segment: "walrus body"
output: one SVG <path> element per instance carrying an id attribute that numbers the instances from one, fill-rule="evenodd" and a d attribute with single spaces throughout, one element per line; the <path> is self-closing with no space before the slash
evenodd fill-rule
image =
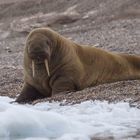
<path id="1" fill-rule="evenodd" d="M 65 38 L 54 31 L 50 29 L 46 28 L 40 28 L 32 31 L 27 38 L 27 40 L 24 55 L 24 86 L 19 96 L 16 100 L 16 102 L 22 103 L 31 101 L 40 98 L 48 97 L 61 92 L 70 92 L 84 89 L 85 88 L 93 86 L 100 84 L 118 81 L 132 79 L 140 79 L 140 57 L 138 56 L 123 54 L 119 54 L 111 52 L 106 51 L 101 49 L 89 46 L 79 45 Z"/>

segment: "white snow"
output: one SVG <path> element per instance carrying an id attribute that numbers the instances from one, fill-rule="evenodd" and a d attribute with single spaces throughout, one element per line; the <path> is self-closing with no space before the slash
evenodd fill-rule
<path id="1" fill-rule="evenodd" d="M 9 103 L 13 100 L 7 97 L 0 97 L 0 139 L 5 140 L 89 140 L 92 138 L 103 138 L 113 137 L 117 140 L 125 140 L 129 138 L 132 140 L 140 139 L 140 135 L 137 134 L 140 133 L 140 110 L 136 108 L 131 108 L 128 103 L 121 102 L 115 104 L 111 103 L 111 104 L 105 101 L 104 102 L 98 101 L 87 101 L 80 104 L 72 105 L 61 106 L 60 103 L 55 102 L 53 103 L 39 103 L 33 106 L 28 104 L 24 105 L 14 104 Z"/>

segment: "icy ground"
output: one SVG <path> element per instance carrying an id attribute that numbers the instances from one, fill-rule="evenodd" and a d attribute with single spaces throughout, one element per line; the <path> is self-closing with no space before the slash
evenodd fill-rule
<path id="1" fill-rule="evenodd" d="M 88 140 L 96 138 L 113 138 L 117 140 L 126 140 L 127 138 L 131 138 L 131 140 L 136 140 L 140 139 L 139 130 L 140 132 L 140 110 L 136 108 L 130 108 L 128 103 L 122 103 L 124 102 L 114 104 L 110 104 L 105 101 L 104 102 L 96 101 L 87 101 L 80 104 L 72 105 L 62 106 L 58 103 L 54 102 L 55 103 L 40 103 L 33 106 L 31 105 L 27 105 L 9 104 L 13 99 L 6 97 L 0 97 L 0 139 L 7 140 Z"/>

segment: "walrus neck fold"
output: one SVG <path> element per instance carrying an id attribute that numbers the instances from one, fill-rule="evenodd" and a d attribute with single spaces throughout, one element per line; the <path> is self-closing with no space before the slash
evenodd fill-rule
<path id="1" fill-rule="evenodd" d="M 55 46 L 53 47 L 51 51 L 50 62 L 50 70 L 54 71 L 54 69 L 55 69 L 63 65 L 64 65 L 70 61 L 71 58 L 72 60 L 71 56 L 68 55 L 71 53 L 71 50 L 69 46 L 68 45 L 67 43 L 66 45 L 67 39 L 63 37 L 60 35 L 58 35 L 60 36 L 55 38 L 56 42 Z M 71 44 L 72 44 L 72 42 L 68 42 Z"/>

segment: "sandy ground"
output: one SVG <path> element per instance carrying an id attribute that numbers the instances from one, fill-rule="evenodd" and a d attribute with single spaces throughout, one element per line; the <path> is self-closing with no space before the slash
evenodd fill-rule
<path id="1" fill-rule="evenodd" d="M 114 51 L 118 52 L 134 54 L 140 54 L 140 1 L 138 0 L 79 0 L 26 0 L 4 0 L 0 2 L 0 95 L 5 96 L 9 96 L 14 98 L 20 93 L 23 83 L 23 69 L 22 65 L 23 61 L 23 53 L 25 41 L 28 32 L 34 28 L 39 27 L 45 27 L 49 26 L 63 35 L 81 44 L 96 44 L 100 47 L 110 51 Z M 114 102 L 123 101 L 130 102 L 130 105 L 140 107 L 140 81 L 136 80 L 137 81 L 124 81 L 110 84 L 106 84 L 95 87 L 85 89 L 74 93 L 70 93 L 66 95 L 62 94 L 48 99 L 38 100 L 33 103 L 49 100 L 50 101 L 54 100 L 61 101 L 65 99 L 67 103 L 78 103 L 89 99 L 96 100 L 107 100 L 110 102 Z"/>

